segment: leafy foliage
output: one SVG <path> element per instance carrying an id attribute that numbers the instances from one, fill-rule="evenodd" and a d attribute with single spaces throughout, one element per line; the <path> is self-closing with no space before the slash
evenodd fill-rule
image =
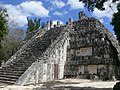
<path id="1" fill-rule="evenodd" d="M 120 42 L 120 2 L 117 6 L 117 8 L 118 12 L 113 14 L 112 22 L 111 23 L 114 27 L 114 29 L 113 29 L 115 33 L 115 35 L 116 35 L 119 42 Z"/>
<path id="2" fill-rule="evenodd" d="M 2 10 L 1 8 L 0 15 L 0 64 L 2 60 L 5 61 L 6 61 L 16 52 L 18 48 L 21 44 L 23 40 L 24 34 L 23 30 L 16 29 L 14 28 L 15 24 L 14 26 L 15 23 L 14 22 L 10 23 L 12 27 L 8 27 L 8 22 L 7 18 L 8 20 L 8 15 L 6 10 Z"/>
<path id="3" fill-rule="evenodd" d="M 36 30 L 40 28 L 40 20 L 42 19 L 38 19 L 37 21 L 36 17 L 34 20 L 30 19 L 26 19 L 28 20 L 28 25 L 27 32 L 30 32 Z"/>
<path id="4" fill-rule="evenodd" d="M 2 46 L 0 50 L 1 51 L 0 56 L 0 60 L 5 60 L 5 61 L 9 59 L 18 49 L 19 47 L 22 43 L 24 35 L 24 31 L 22 30 L 17 29 L 15 30 L 11 30 L 6 37 L 6 39 L 0 43 L 2 43 Z"/>
<path id="5" fill-rule="evenodd" d="M 87 7 L 89 11 L 93 11 L 95 7 L 96 8 L 97 8 L 101 10 L 105 10 L 105 7 L 104 9 L 103 4 L 107 1 L 109 0 L 78 0 L 81 1 L 85 4 L 85 7 Z M 112 2 L 115 2 L 120 0 L 112 0 Z M 111 5 L 108 6 L 111 7 Z"/>
<path id="6" fill-rule="evenodd" d="M 41 28 L 44 28 L 45 27 L 45 23 L 43 22 L 42 21 Z"/>
<path id="7" fill-rule="evenodd" d="M 7 23 L 8 23 L 7 19 L 8 15 L 6 10 L 1 9 L 0 12 L 0 47 L 1 49 L 1 45 L 2 39 L 3 41 L 5 37 L 8 33 L 8 27 Z"/>

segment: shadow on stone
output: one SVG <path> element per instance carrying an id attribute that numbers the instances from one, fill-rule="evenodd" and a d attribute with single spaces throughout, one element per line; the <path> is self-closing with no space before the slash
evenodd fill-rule
<path id="1" fill-rule="evenodd" d="M 36 88 L 32 90 L 114 90 L 111 88 L 98 88 L 86 87 L 59 87 L 55 88 Z M 117 90 L 118 90 L 118 89 L 117 88 Z"/>

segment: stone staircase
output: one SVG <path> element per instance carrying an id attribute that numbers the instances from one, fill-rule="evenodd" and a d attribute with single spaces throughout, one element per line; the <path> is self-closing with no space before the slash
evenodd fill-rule
<path id="1" fill-rule="evenodd" d="M 44 51 L 45 53 L 45 51 L 51 44 L 52 43 L 57 39 L 57 36 L 58 38 L 61 32 L 62 32 L 64 27 L 57 27 L 53 29 L 52 29 L 48 31 L 47 31 L 41 35 L 39 34 L 42 32 L 38 31 L 38 33 L 33 36 L 30 40 L 26 42 L 16 54 L 11 57 L 11 59 L 10 59 L 1 67 L 0 72 L 0 82 L 3 83 L 14 84 L 19 78 L 32 64 L 34 62 L 41 56 Z"/>

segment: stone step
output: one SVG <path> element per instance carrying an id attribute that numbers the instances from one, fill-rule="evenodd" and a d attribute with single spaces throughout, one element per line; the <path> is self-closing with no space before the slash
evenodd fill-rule
<path id="1" fill-rule="evenodd" d="M 30 60 L 26 61 L 28 60 L 19 60 L 15 62 L 12 63 L 14 63 L 18 62 L 19 63 L 29 62 L 27 63 L 32 62 L 36 61 L 34 60 L 36 59 L 32 59 Z"/>
<path id="2" fill-rule="evenodd" d="M 18 69 L 22 67 L 23 68 L 28 68 L 31 64 L 27 65 L 17 65 L 19 66 L 15 65 L 9 66 L 9 68 L 13 68 L 14 70 L 14 68 Z"/>
<path id="3" fill-rule="evenodd" d="M 17 71 L 24 70 L 28 69 L 28 67 L 23 66 L 25 67 L 19 67 L 21 66 L 17 67 L 12 66 L 10 67 L 5 67 L 1 69 L 6 70 L 13 70 L 11 71 L 17 70 L 15 71 L 19 70 Z"/>
<path id="4" fill-rule="evenodd" d="M 26 71 L 21 71 L 23 72 L 0 72 L 0 75 L 4 75 L 2 74 L 7 75 L 5 74 L 11 75 L 15 75 L 19 76 L 25 72 Z"/>
<path id="5" fill-rule="evenodd" d="M 10 71 L 0 71 L 0 75 L 3 74 L 8 74 L 13 75 L 11 74 L 16 75 L 22 74 L 26 71 L 12 71 L 14 72 Z"/>
<path id="6" fill-rule="evenodd" d="M 14 81 L 10 81 L 4 80 L 0 80 L 1 83 L 13 84 L 16 83 Z"/>
<path id="7" fill-rule="evenodd" d="M 21 72 L 0 72 L 0 75 L 7 75 L 5 74 L 10 75 L 14 75 L 19 76 L 25 72 L 23 71 Z"/>
<path id="8" fill-rule="evenodd" d="M 32 63 L 26 63 L 28 64 L 24 63 L 20 64 L 22 63 L 15 64 L 12 64 L 8 66 L 7 67 L 30 67 L 28 66 L 32 65 L 33 61 Z M 4 68 L 4 67 L 3 66 L 3 68 Z M 6 68 L 6 67 L 5 67 L 5 68 Z"/>
<path id="9" fill-rule="evenodd" d="M 25 62 L 29 63 L 33 63 L 35 61 L 17 61 L 10 64 L 17 64 L 22 63 L 20 64 L 25 64 Z"/>
<path id="10" fill-rule="evenodd" d="M 9 65 L 9 66 L 16 65 L 28 65 L 34 62 L 32 61 L 30 62 L 15 62 Z"/>
<path id="11" fill-rule="evenodd" d="M 30 66 L 33 62 L 32 63 L 28 63 L 27 64 L 25 63 L 24 63 L 20 64 L 22 63 L 10 65 L 11 66 L 18 66 L 16 67 L 22 66 L 26 66 L 26 67 Z"/>
<path id="12" fill-rule="evenodd" d="M 4 74 L 0 74 L 0 76 L 2 76 L 3 77 L 8 75 L 9 78 L 9 76 L 12 77 L 12 76 L 15 77 L 20 77 L 23 73 L 22 74 L 18 73 L 20 74 L 16 73 L 17 74 L 13 73 L 2 73 Z"/>
<path id="13" fill-rule="evenodd" d="M 17 72 L 22 71 L 26 71 L 26 68 L 11 68 L 7 69 L 2 69 L 4 70 L 0 72 L 6 71 L 4 72 L 15 71 L 19 71 Z"/>
<path id="14" fill-rule="evenodd" d="M 15 82 L 18 80 L 13 78 L 7 77 L 0 77 L 0 80 L 6 81 L 10 81 Z"/>
<path id="15" fill-rule="evenodd" d="M 0 69 L 0 72 L 12 72 L 16 73 L 17 72 L 23 72 L 27 69 L 16 70 L 18 69 L 14 69 L 8 68 L 10 69 L 5 68 L 4 69 Z"/>
<path id="16" fill-rule="evenodd" d="M 17 79 L 22 75 L 17 76 L 19 75 L 11 75 L 7 74 L 4 74 L 0 75 L 0 77 L 4 77 L 2 78 L 6 77 L 4 78 L 10 78 Z"/>

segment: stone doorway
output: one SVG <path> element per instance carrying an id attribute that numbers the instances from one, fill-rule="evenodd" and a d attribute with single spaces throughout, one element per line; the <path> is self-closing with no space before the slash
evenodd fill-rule
<path id="1" fill-rule="evenodd" d="M 58 64 L 54 64 L 54 80 L 58 80 Z"/>

